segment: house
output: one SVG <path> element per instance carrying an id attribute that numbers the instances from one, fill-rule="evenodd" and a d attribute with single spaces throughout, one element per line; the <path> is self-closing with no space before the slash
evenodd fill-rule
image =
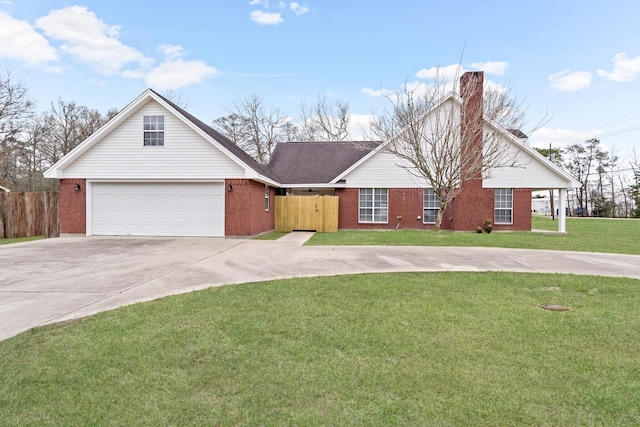
<path id="1" fill-rule="evenodd" d="M 432 229 L 438 206 L 428 183 L 417 179 L 397 158 L 385 150 L 385 142 L 336 143 L 320 142 L 278 144 L 268 165 L 258 163 L 224 136 L 149 88 L 111 120 L 47 171 L 44 177 L 60 179 L 60 230 L 62 234 L 231 237 L 254 235 L 274 229 L 274 195 L 334 195 L 339 197 L 339 229 Z M 531 230 L 531 190 L 556 189 L 563 193 L 579 184 L 567 174 L 528 146 L 516 135 L 484 119 L 485 131 L 496 132 L 502 139 L 505 150 L 516 150 L 521 160 L 518 168 L 502 168 L 483 178 L 465 183 L 460 194 L 449 204 L 441 228 L 455 230 L 474 230 L 488 218 L 494 220 L 496 230 Z M 446 105 L 462 108 L 464 100 L 453 93 L 433 109 Z M 482 92 L 483 73 L 472 73 Z M 558 231 L 564 231 L 564 218 L 560 218 Z"/>

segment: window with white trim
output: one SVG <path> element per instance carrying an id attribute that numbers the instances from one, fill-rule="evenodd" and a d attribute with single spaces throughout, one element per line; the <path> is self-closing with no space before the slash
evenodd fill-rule
<path id="1" fill-rule="evenodd" d="M 431 189 L 424 189 L 423 202 L 423 223 L 429 224 L 430 222 L 435 224 L 440 207 L 440 202 L 439 198 L 435 192 Z"/>
<path id="2" fill-rule="evenodd" d="M 370 188 L 366 189 L 364 188 L 359 190 L 359 222 L 364 223 L 388 223 L 388 189 Z"/>
<path id="3" fill-rule="evenodd" d="M 267 185 L 265 185 L 265 211 L 269 211 L 270 209 L 270 187 Z"/>
<path id="4" fill-rule="evenodd" d="M 513 214 L 513 190 L 509 188 L 504 189 L 495 189 L 494 204 L 494 224 L 512 224 Z"/>
<path id="5" fill-rule="evenodd" d="M 143 116 L 143 127 L 144 131 L 143 144 L 145 146 L 164 146 L 164 116 L 161 115 L 157 116 Z"/>

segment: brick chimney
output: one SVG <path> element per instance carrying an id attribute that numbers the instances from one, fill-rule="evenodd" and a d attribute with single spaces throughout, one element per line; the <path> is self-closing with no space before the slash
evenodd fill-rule
<path id="1" fill-rule="evenodd" d="M 456 230 L 474 230 L 483 224 L 485 220 L 493 218 L 493 192 L 489 189 L 482 188 L 482 173 L 476 162 L 468 159 L 467 165 L 462 165 L 462 173 L 470 174 L 474 178 L 469 180 L 465 179 L 460 191 L 452 202 L 452 216 L 451 229 Z M 463 101 L 461 123 L 462 151 L 461 155 L 462 159 L 476 158 L 482 155 L 483 134 L 482 134 L 483 114 L 482 110 L 484 73 L 480 71 L 464 73 L 460 79 L 460 95 Z"/>
<path id="2" fill-rule="evenodd" d="M 463 158 L 472 150 L 481 156 L 482 138 L 483 108 L 482 110 L 483 98 L 483 88 L 484 72 L 480 71 L 466 72 L 460 77 L 460 95 L 463 99 L 462 114 L 462 128 L 461 126 L 463 149 Z M 475 178 L 481 178 L 478 171 L 473 173 Z"/>

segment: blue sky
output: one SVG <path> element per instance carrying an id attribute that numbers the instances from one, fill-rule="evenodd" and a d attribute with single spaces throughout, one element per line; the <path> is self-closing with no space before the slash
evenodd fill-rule
<path id="1" fill-rule="evenodd" d="M 385 107 L 387 101 L 379 96 L 382 90 L 400 90 L 403 83 L 429 84 L 430 69 L 461 64 L 465 70 L 483 69 L 489 83 L 510 87 L 514 95 L 525 100 L 530 127 L 547 114 L 551 119 L 530 137 L 532 146 L 562 146 L 598 136 L 605 146 L 623 158 L 640 143 L 640 31 L 640 4 L 637 0 L 487 1 L 352 1 L 318 0 L 291 2 L 257 0 L 160 2 L 146 1 L 0 0 L 0 65 L 11 68 L 13 77 L 23 82 L 42 111 L 58 97 L 104 111 L 123 107 L 149 86 L 162 93 L 173 89 L 188 105 L 186 109 L 207 123 L 225 113 L 234 100 L 256 92 L 268 104 L 294 116 L 301 101 L 313 102 L 320 95 L 348 100 L 356 122 Z"/>

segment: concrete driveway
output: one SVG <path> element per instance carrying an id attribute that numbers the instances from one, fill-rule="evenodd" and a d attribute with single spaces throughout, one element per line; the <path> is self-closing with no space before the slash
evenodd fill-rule
<path id="1" fill-rule="evenodd" d="M 276 241 L 231 239 L 179 238 L 58 238 L 0 246 L 0 341 L 36 326 L 81 317 L 125 305 L 219 285 L 295 277 L 374 272 L 425 271 L 495 271 L 572 273 L 640 278 L 640 256 L 494 248 L 428 247 L 307 247 L 301 246 L 313 233 L 292 233 Z"/>

